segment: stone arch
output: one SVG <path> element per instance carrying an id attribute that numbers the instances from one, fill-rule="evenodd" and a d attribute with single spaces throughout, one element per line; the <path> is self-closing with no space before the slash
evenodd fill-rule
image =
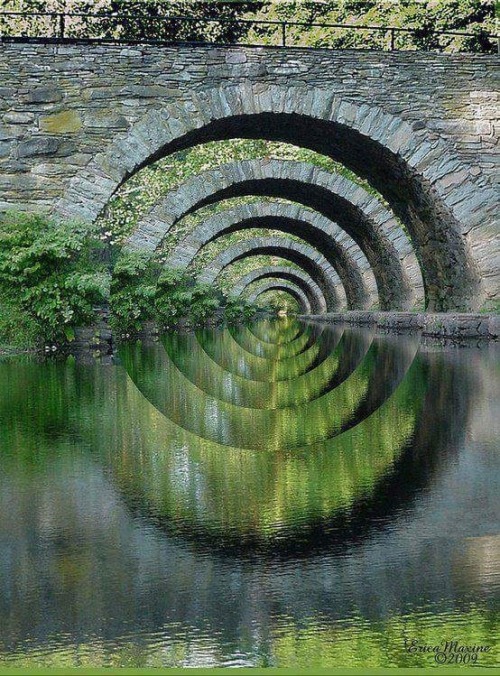
<path id="1" fill-rule="evenodd" d="M 187 234 L 175 247 L 167 260 L 167 264 L 176 267 L 188 267 L 200 248 L 225 234 L 252 227 L 279 230 L 299 237 L 316 248 L 322 253 L 339 275 L 346 291 L 349 309 L 367 309 L 378 305 L 378 299 L 376 283 L 371 267 L 361 249 L 347 233 L 334 223 L 317 212 L 305 208 L 295 203 L 262 201 L 239 205 L 213 214 L 202 221 Z M 411 282 L 418 301 L 423 302 L 423 286 L 419 266 L 410 249 L 407 272 L 409 276 L 413 275 Z"/>
<path id="2" fill-rule="evenodd" d="M 58 215 L 94 220 L 103 209 L 110 197 L 125 180 L 143 167 L 170 153 L 204 142 L 238 137 L 271 139 L 293 143 L 329 155 L 369 181 L 387 200 L 394 211 L 406 225 L 422 263 L 428 308 L 435 311 L 451 309 L 460 310 L 475 309 L 486 295 L 492 297 L 497 294 L 498 276 L 495 265 L 499 247 L 490 229 L 496 221 L 497 192 L 484 175 L 458 158 L 451 143 L 438 136 L 422 122 L 409 122 L 369 102 L 361 102 L 336 94 L 327 88 L 287 84 L 251 83 L 247 81 L 233 86 L 206 88 L 192 92 L 186 101 L 158 102 L 158 107 L 148 112 L 126 132 L 117 135 L 104 151 L 95 156 L 69 183 L 55 210 Z"/>
<path id="3" fill-rule="evenodd" d="M 301 288 L 308 299 L 312 313 L 321 313 L 326 311 L 326 301 L 320 288 L 308 274 L 301 270 L 284 266 L 265 266 L 251 271 L 237 280 L 232 289 L 231 294 L 238 297 L 245 293 L 246 288 L 251 284 L 258 281 L 271 278 L 280 281 L 288 281 Z"/>
<path id="4" fill-rule="evenodd" d="M 247 298 L 249 302 L 255 303 L 260 296 L 266 292 L 271 290 L 284 291 L 295 299 L 298 303 L 299 307 L 303 314 L 311 314 L 311 307 L 308 299 L 302 289 L 294 284 L 285 280 L 277 281 L 270 280 L 262 283 L 251 290 Z"/>
<path id="5" fill-rule="evenodd" d="M 284 198 L 315 210 L 328 220 L 334 221 L 352 238 L 365 254 L 376 278 L 381 309 L 403 310 L 412 307 L 411 281 L 407 270 L 418 268 L 418 263 L 408 239 L 396 220 L 383 204 L 358 185 L 337 174 L 333 174 L 308 163 L 276 160 L 249 160 L 225 164 L 194 176 L 169 193 L 139 221 L 133 234 L 128 241 L 129 247 L 155 250 L 175 222 L 201 207 L 227 198 L 254 195 Z"/>
<path id="6" fill-rule="evenodd" d="M 248 256 L 259 255 L 273 255 L 289 260 L 297 265 L 309 274 L 320 288 L 325 298 L 328 311 L 337 308 L 345 308 L 346 300 L 346 293 L 336 273 L 323 256 L 316 250 L 308 245 L 284 238 L 278 237 L 255 237 L 235 244 L 220 252 L 213 260 L 209 261 L 198 275 L 198 281 L 208 284 L 214 284 L 222 271 L 229 265 Z"/>

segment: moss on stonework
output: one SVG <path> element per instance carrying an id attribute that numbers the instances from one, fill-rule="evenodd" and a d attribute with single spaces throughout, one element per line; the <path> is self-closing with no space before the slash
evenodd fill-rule
<path id="1" fill-rule="evenodd" d="M 66 110 L 56 114 L 42 117 L 40 120 L 40 129 L 47 132 L 57 134 L 70 133 L 75 132 L 82 128 L 82 120 L 78 112 L 70 110 Z"/>

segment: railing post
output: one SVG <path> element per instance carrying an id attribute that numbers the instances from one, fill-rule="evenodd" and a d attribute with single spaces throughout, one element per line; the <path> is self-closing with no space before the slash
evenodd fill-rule
<path id="1" fill-rule="evenodd" d="M 389 45 L 390 51 L 394 51 L 395 47 L 395 32 L 394 28 L 391 28 L 390 31 L 390 40 Z"/>
<path id="2" fill-rule="evenodd" d="M 281 24 L 282 32 L 282 47 L 286 47 L 286 22 L 282 22 Z"/>
<path id="3" fill-rule="evenodd" d="M 60 38 L 64 38 L 65 28 L 65 14 L 60 12 L 59 17 L 59 36 Z"/>

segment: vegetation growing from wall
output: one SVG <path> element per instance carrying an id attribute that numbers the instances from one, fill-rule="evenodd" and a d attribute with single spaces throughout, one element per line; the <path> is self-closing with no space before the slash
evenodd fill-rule
<path id="1" fill-rule="evenodd" d="M 269 266 L 278 265 L 281 267 L 287 267 L 300 271 L 301 269 L 298 265 L 288 259 L 270 255 L 260 254 L 261 255 L 249 256 L 239 260 L 223 269 L 217 280 L 217 287 L 224 293 L 229 293 L 239 279 L 253 270 Z"/>
<path id="2" fill-rule="evenodd" d="M 308 163 L 334 174 L 339 174 L 361 186 L 387 206 L 381 195 L 364 180 L 342 165 L 328 157 L 307 149 L 285 143 L 262 140 L 234 139 L 203 144 L 171 155 L 141 170 L 127 181 L 112 199 L 100 224 L 103 230 L 112 233 L 112 242 L 124 243 L 142 216 L 172 190 L 179 186 L 191 177 L 224 164 L 242 160 L 269 159 L 289 160 Z M 255 202 L 288 202 L 284 199 L 256 196 L 247 196 L 223 200 L 203 207 L 179 220 L 170 230 L 160 247 L 160 256 L 163 263 L 176 246 L 190 232 L 213 214 L 238 206 Z M 253 236 L 277 234 L 296 241 L 301 241 L 299 237 L 268 229 L 258 229 L 238 231 L 216 239 L 201 249 L 189 271 L 195 276 L 206 264 L 229 246 Z M 228 267 L 218 287 L 228 294 L 237 278 L 257 267 L 275 264 L 273 256 L 253 256 Z M 293 265 L 287 261 L 284 265 Z"/>
<path id="3" fill-rule="evenodd" d="M 246 160 L 265 159 L 290 160 L 312 164 L 332 173 L 339 174 L 359 185 L 385 203 L 381 195 L 364 180 L 338 162 L 316 152 L 286 143 L 261 140 L 234 139 L 203 144 L 172 154 L 141 170 L 127 181 L 111 200 L 105 216 L 101 222 L 104 229 L 111 230 L 116 238 L 122 242 L 132 232 L 139 219 L 163 197 L 190 178 L 204 171 L 216 168 L 223 164 Z M 226 200 L 206 207 L 198 213 L 183 218 L 171 229 L 166 246 L 170 247 L 187 233 L 201 218 L 226 208 L 229 203 L 234 206 L 256 201 L 266 201 L 266 198 L 250 196 Z"/>
<path id="4" fill-rule="evenodd" d="M 132 256 L 119 256 L 113 279 L 99 252 L 103 245 L 119 248 L 139 220 L 161 197 L 194 175 L 225 163 L 248 159 L 286 159 L 310 163 L 358 183 L 383 203 L 383 198 L 369 184 L 342 165 L 316 152 L 284 143 L 263 140 L 233 139 L 202 144 L 162 159 L 134 175 L 118 191 L 95 230 L 73 224 L 53 225 L 36 216 L 25 217 L 9 216 L 0 224 L 0 341 L 23 346 L 41 339 L 58 340 L 71 335 L 71 327 L 91 322 L 94 307 L 111 299 L 115 322 L 127 330 L 156 316 L 167 322 L 190 307 L 197 322 L 224 303 L 223 295 L 197 285 L 187 277 L 170 282 L 164 277 L 158 289 L 159 266 L 177 242 L 212 213 L 234 206 L 267 198 L 247 197 L 225 200 L 188 215 L 173 226 L 155 263 Z M 135 39 L 149 35 L 153 25 L 159 31 L 156 37 L 166 39 L 222 41 L 255 41 L 271 45 L 281 42 L 280 30 L 246 25 L 241 19 L 402 27 L 415 32 L 395 34 L 395 48 L 491 51 L 484 31 L 495 32 L 495 2 L 486 0 L 341 0 L 318 2 L 202 2 L 155 0 L 5 0 L 2 11 L 18 11 L 26 15 L 10 19 L 0 17 L 0 27 L 10 20 L 29 30 L 29 12 L 80 12 L 82 16 L 67 21 L 66 36 L 73 37 L 98 31 L 87 14 L 114 12 L 107 25 L 108 36 Z M 356 48 L 388 48 L 386 31 L 352 31 L 341 29 L 287 26 L 288 44 L 312 47 Z M 219 288 L 227 294 L 240 274 L 275 262 L 272 257 L 254 256 L 232 266 L 221 275 Z M 190 276 L 226 247 L 251 235 L 243 230 L 215 240 L 200 252 Z M 435 30 L 469 31 L 475 34 L 471 39 L 458 36 L 437 37 Z M 159 16 L 187 15 L 193 20 L 182 25 L 173 21 L 156 21 Z M 272 234 L 271 230 L 258 229 L 251 234 Z M 107 233 L 102 242 L 97 232 Z M 159 300 L 159 288 L 165 292 Z M 227 19 L 221 24 L 213 19 Z"/>

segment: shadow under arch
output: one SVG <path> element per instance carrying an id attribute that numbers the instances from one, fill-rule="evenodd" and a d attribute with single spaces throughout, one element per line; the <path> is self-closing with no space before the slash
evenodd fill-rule
<path id="1" fill-rule="evenodd" d="M 224 164 L 191 177 L 169 193 L 139 220 L 127 241 L 127 248 L 155 251 L 176 222 L 206 206 L 229 198 L 254 196 L 284 199 L 318 213 L 326 221 L 336 223 L 356 244 L 366 257 L 375 277 L 381 309 L 409 309 L 412 304 L 412 278 L 418 283 L 421 278 L 415 253 L 404 231 L 384 205 L 360 186 L 338 174 L 328 172 L 310 163 L 290 160 L 245 160 Z M 406 269 L 412 271 L 411 278 Z"/>
<path id="2" fill-rule="evenodd" d="M 282 265 L 273 265 L 254 269 L 241 277 L 235 282 L 231 290 L 231 295 L 238 297 L 242 296 L 245 292 L 246 287 L 253 282 L 258 280 L 270 278 L 288 281 L 295 284 L 300 287 L 309 300 L 311 307 L 317 307 L 320 303 L 318 299 L 322 294 L 320 289 L 310 276 L 301 270 L 295 269 Z M 324 298 L 322 302 L 323 307 L 327 306 Z"/>
<path id="3" fill-rule="evenodd" d="M 270 291 L 280 291 L 285 293 L 298 303 L 299 310 L 302 309 L 302 312 L 306 314 L 311 312 L 311 309 L 309 301 L 305 294 L 299 287 L 292 283 L 285 280 L 279 281 L 280 280 L 273 281 L 269 280 L 264 282 L 253 282 L 248 292 L 247 300 L 252 303 L 258 303 L 259 297 Z"/>
<path id="4" fill-rule="evenodd" d="M 94 157 L 80 174 L 71 181 L 55 210 L 58 215 L 94 220 L 120 185 L 141 168 L 170 153 L 207 141 L 234 138 L 264 138 L 292 143 L 326 154 L 365 178 L 384 196 L 410 233 L 424 271 L 428 310 L 435 311 L 476 309 L 486 293 L 480 279 L 493 286 L 491 260 L 485 262 L 478 253 L 485 242 L 477 226 L 492 222 L 496 207 L 495 193 L 489 182 L 482 176 L 472 177 L 463 162 L 458 160 L 451 145 L 442 139 L 436 140 L 428 129 L 419 127 L 379 107 L 336 96 L 325 89 L 248 83 L 240 85 L 192 92 L 190 101 L 166 103 L 162 108 L 148 112 L 126 133 L 120 134 L 104 152 Z M 457 174 L 453 181 L 446 180 L 450 170 Z M 463 199 L 475 192 L 477 200 Z"/>
<path id="5" fill-rule="evenodd" d="M 189 265 L 200 248 L 224 235 L 250 228 L 268 228 L 297 236 L 320 251 L 337 272 L 346 290 L 349 309 L 366 309 L 378 303 L 376 281 L 368 261 L 359 246 L 338 226 L 317 212 L 289 203 L 267 202 L 245 204 L 215 213 L 201 221 L 175 246 L 168 259 L 168 264 L 176 267 Z M 418 266 L 409 266 L 413 274 L 413 287 L 422 285 Z"/>
<path id="6" fill-rule="evenodd" d="M 289 239 L 278 237 L 263 237 L 245 239 L 226 248 L 205 264 L 197 276 L 198 281 L 207 284 L 215 284 L 221 273 L 229 266 L 240 260 L 253 256 L 262 255 L 276 256 L 295 263 L 311 277 L 321 290 L 326 302 L 326 310 L 345 308 L 346 298 L 346 292 L 337 274 L 325 258 L 315 249 L 309 245 Z"/>

